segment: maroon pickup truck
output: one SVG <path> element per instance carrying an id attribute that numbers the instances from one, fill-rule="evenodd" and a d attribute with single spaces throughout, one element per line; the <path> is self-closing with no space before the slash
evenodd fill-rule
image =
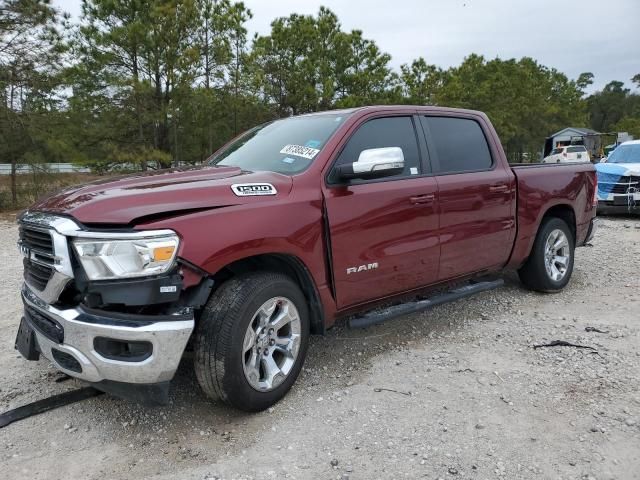
<path id="1" fill-rule="evenodd" d="M 252 129 L 217 151 L 205 167 L 132 175 L 69 189 L 37 203 L 19 218 L 19 245 L 24 257 L 23 315 L 15 345 L 29 361 L 44 356 L 63 372 L 123 397 L 166 401 L 168 388 L 185 351 L 192 348 L 197 379 L 207 395 L 249 412 L 264 409 L 283 397 L 297 378 L 305 357 L 310 334 L 321 334 L 340 317 L 348 318 L 352 326 L 365 326 L 500 285 L 500 272 L 516 269 L 525 287 L 549 293 L 562 289 L 571 278 L 575 249 L 593 238 L 596 203 L 596 174 L 591 163 L 576 164 L 509 166 L 495 131 L 485 114 L 461 109 L 404 107 L 368 107 L 306 115 L 279 120 Z"/>

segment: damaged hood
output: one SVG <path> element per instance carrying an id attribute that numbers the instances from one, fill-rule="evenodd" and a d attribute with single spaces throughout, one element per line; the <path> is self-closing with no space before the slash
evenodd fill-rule
<path id="1" fill-rule="evenodd" d="M 636 163 L 599 163 L 595 165 L 596 171 L 603 174 L 609 174 L 621 176 L 640 176 L 640 162 Z"/>
<path id="2" fill-rule="evenodd" d="M 206 209 L 237 205 L 280 198 L 289 194 L 292 184 L 292 177 L 272 172 L 248 172 L 236 167 L 217 167 L 208 166 L 185 170 L 164 170 L 136 174 L 103 180 L 79 186 L 72 187 L 37 202 L 29 209 L 71 216 L 83 223 L 92 224 L 134 224 L 145 217 L 174 214 L 182 211 Z M 257 188 L 264 191 L 252 192 L 246 184 L 258 184 Z"/>
<path id="3" fill-rule="evenodd" d="M 601 200 L 608 200 L 616 184 L 621 183 L 628 183 L 630 179 L 623 179 L 623 177 L 640 177 L 640 163 L 597 163 L 595 167 L 598 179 L 598 198 Z"/>

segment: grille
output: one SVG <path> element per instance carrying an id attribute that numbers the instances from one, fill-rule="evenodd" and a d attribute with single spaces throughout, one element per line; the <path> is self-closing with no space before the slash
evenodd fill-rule
<path id="1" fill-rule="evenodd" d="M 33 252 L 51 256 L 54 254 L 53 242 L 49 231 L 38 229 L 22 224 L 19 229 L 19 236 L 21 244 L 33 251 Z"/>
<path id="2" fill-rule="evenodd" d="M 23 263 L 24 267 L 24 278 L 31 286 L 39 291 L 43 291 L 46 287 L 53 273 L 54 253 L 53 241 L 50 232 L 45 229 L 36 228 L 26 224 L 21 224 L 19 228 L 19 236 L 21 248 L 28 254 Z"/>
<path id="3" fill-rule="evenodd" d="M 39 291 L 43 291 L 46 287 L 54 271 L 53 267 L 39 264 L 26 258 L 23 259 L 24 273 L 24 277 L 27 283 Z"/>
<path id="4" fill-rule="evenodd" d="M 611 189 L 611 193 L 618 194 L 627 194 L 629 189 L 634 188 L 640 191 L 640 176 L 622 176 L 618 181 Z"/>
<path id="5" fill-rule="evenodd" d="M 62 343 L 64 340 L 64 329 L 58 322 L 43 315 L 33 308 L 29 306 L 25 305 L 25 313 L 31 325 L 42 334 L 52 341 L 58 343 Z"/>

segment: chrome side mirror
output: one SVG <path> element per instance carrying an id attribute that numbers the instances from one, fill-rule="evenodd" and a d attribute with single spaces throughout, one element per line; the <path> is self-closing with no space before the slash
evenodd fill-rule
<path id="1" fill-rule="evenodd" d="M 355 178 L 366 179 L 379 178 L 396 175 L 403 172 L 405 165 L 403 152 L 400 147 L 385 147 L 363 150 L 360 154 L 357 162 L 341 165 L 337 167 L 337 173 L 340 178 L 345 179 L 351 179 Z"/>

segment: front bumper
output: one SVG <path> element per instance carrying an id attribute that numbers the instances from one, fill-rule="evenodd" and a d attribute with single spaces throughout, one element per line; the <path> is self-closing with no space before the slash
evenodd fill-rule
<path id="1" fill-rule="evenodd" d="M 124 383 L 139 386 L 168 382 L 174 376 L 194 326 L 194 319 L 192 311 L 186 314 L 159 317 L 149 316 L 138 316 L 100 312 L 84 309 L 80 306 L 68 309 L 60 310 L 44 302 L 25 283 L 22 290 L 22 296 L 25 307 L 25 317 L 34 331 L 38 351 L 59 369 L 70 376 L 96 384 Z M 147 342 L 151 345 L 150 354 L 140 358 L 133 357 L 126 360 L 107 358 L 96 350 L 96 337 L 131 342 Z"/>
<path id="2" fill-rule="evenodd" d="M 606 201 L 600 200 L 598 203 L 597 209 L 599 213 L 610 214 L 640 213 L 640 200 L 632 203 L 619 205 L 612 201 Z"/>

